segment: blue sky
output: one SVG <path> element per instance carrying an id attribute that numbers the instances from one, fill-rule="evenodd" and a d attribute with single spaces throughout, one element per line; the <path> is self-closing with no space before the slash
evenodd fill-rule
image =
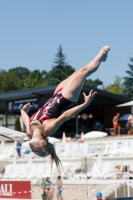
<path id="1" fill-rule="evenodd" d="M 99 77 L 106 85 L 113 83 L 115 75 L 122 77 L 126 75 L 126 70 L 128 69 L 129 57 L 133 57 L 133 0 L 99 0 L 68 0 L 64 1 L 60 0 L 6 0 L 1 0 L 0 5 L 0 69 L 4 69 L 7 70 L 19 66 L 27 67 L 31 70 L 37 69 L 49 71 L 53 65 L 53 61 L 59 45 L 62 45 L 63 51 L 67 56 L 67 60 L 72 67 L 78 69 L 89 62 L 98 52 L 102 46 L 108 44 L 111 48 L 107 61 L 101 65 L 99 70 L 89 78 L 95 79 Z"/>

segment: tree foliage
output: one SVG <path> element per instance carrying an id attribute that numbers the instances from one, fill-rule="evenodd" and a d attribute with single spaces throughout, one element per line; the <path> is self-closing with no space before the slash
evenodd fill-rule
<path id="1" fill-rule="evenodd" d="M 16 68 L 10 69 L 8 72 L 3 70 L 0 70 L 0 92 L 5 92 L 19 90 L 21 89 L 34 88 L 40 87 L 48 85 L 46 80 L 47 72 L 45 70 L 43 71 L 38 70 L 30 71 L 26 68 L 21 67 L 21 69 L 17 67 Z"/>
<path id="2" fill-rule="evenodd" d="M 102 81 L 98 79 L 94 80 L 94 81 L 90 79 L 86 79 L 85 81 L 85 85 L 86 85 L 96 88 L 101 85 L 104 83 Z"/>
<path id="3" fill-rule="evenodd" d="M 6 92 L 16 90 L 22 89 L 21 81 L 20 81 L 19 77 L 12 72 L 1 71 L 0 76 L 0 92 Z"/>
<path id="4" fill-rule="evenodd" d="M 4 92 L 6 90 L 3 90 L 4 79 L 4 75 L 5 76 L 7 72 L 6 71 L 1 69 L 0 72 L 0 92 Z"/>
<path id="5" fill-rule="evenodd" d="M 15 130 L 20 131 L 21 131 L 21 127 L 19 117 L 17 117 L 15 123 Z"/>
<path id="6" fill-rule="evenodd" d="M 12 72 L 13 73 L 22 80 L 24 80 L 30 73 L 29 69 L 28 69 L 24 67 L 18 66 L 20 67 L 16 67 L 8 70 L 10 71 L 8 72 Z"/>
<path id="7" fill-rule="evenodd" d="M 29 74 L 25 80 L 25 87 L 23 88 L 35 88 L 43 86 L 46 86 L 47 85 L 47 81 L 46 83 L 45 78 L 47 74 L 47 72 L 45 71 L 40 72 L 39 70 L 35 70 L 33 71 Z"/>
<path id="8" fill-rule="evenodd" d="M 105 88 L 106 91 L 116 94 L 120 95 L 122 93 L 123 89 L 123 87 L 122 78 L 121 78 L 117 76 L 116 76 L 113 84 L 111 84 Z"/>
<path id="9" fill-rule="evenodd" d="M 122 94 L 133 99 L 133 58 L 130 58 L 130 60 L 131 64 L 128 64 L 129 70 L 126 70 L 127 76 L 124 77 L 124 81 L 123 86 L 124 88 Z"/>
<path id="10" fill-rule="evenodd" d="M 60 45 L 59 48 L 56 55 L 55 54 L 54 64 L 55 64 L 52 68 L 52 69 L 48 74 L 46 78 L 47 78 L 48 84 L 49 85 L 53 85 L 58 84 L 69 76 L 75 71 L 74 68 L 73 68 L 69 65 L 67 64 L 66 59 L 66 55 L 64 54 L 63 53 L 62 47 Z"/>
<path id="11" fill-rule="evenodd" d="M 60 45 L 55 56 L 54 63 L 51 70 L 49 72 L 45 71 L 46 70 L 41 71 L 38 69 L 30 71 L 28 68 L 20 66 L 18 66 L 14 68 L 9 69 L 8 71 L 2 70 L 0 70 L 0 92 L 5 92 L 19 90 L 24 89 L 41 87 L 50 85 L 54 85 L 58 84 L 62 81 L 67 78 L 73 73 L 75 72 L 75 69 L 70 65 L 66 61 L 66 56 L 63 52 L 63 50 L 61 46 Z M 86 85 L 91 86 L 97 88 L 98 86 L 104 84 L 99 79 L 93 80 L 89 79 L 85 81 L 85 83 Z"/>

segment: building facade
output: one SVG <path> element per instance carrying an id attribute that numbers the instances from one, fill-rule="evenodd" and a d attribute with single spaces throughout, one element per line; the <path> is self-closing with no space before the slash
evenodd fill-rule
<path id="1" fill-rule="evenodd" d="M 93 88 L 88 86 L 84 86 L 79 97 L 77 104 L 81 104 L 84 101 L 82 92 L 85 92 L 87 95 L 92 88 L 94 91 L 98 91 L 96 96 L 89 106 L 85 109 L 77 116 L 75 116 L 71 119 L 63 124 L 60 128 L 55 134 L 56 137 L 59 137 L 62 132 L 65 131 L 67 135 L 72 135 L 76 132 L 80 133 L 81 131 L 87 132 L 91 130 L 93 130 L 94 126 L 96 127 L 103 126 L 104 128 L 108 128 L 112 127 L 112 119 L 114 115 L 118 112 L 122 115 L 124 114 L 131 113 L 131 109 L 130 107 L 122 108 L 116 108 L 116 105 L 124 103 L 129 101 L 132 99 L 118 95 L 113 94 L 102 90 Z M 30 102 L 32 106 L 28 116 L 30 116 L 35 112 L 51 97 L 54 92 L 55 88 L 56 90 L 56 85 L 52 86 L 50 86 L 30 89 L 24 90 L 20 90 L 11 92 L 1 93 L 0 96 L 0 125 L 3 126 L 8 127 L 13 129 L 15 123 L 16 117 L 20 116 L 20 110 L 24 104 Z M 22 123 L 20 118 L 21 125 L 22 129 L 23 127 Z"/>

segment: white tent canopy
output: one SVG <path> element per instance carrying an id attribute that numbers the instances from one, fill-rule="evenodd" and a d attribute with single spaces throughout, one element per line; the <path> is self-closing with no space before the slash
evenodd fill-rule
<path id="1" fill-rule="evenodd" d="M 105 137 L 107 136 L 107 133 L 99 131 L 92 131 L 87 133 L 83 136 L 83 139 L 98 138 Z"/>
<path id="2" fill-rule="evenodd" d="M 63 132 L 62 141 L 62 145 L 66 145 L 67 139 L 66 141 L 66 136 L 65 132 Z"/>
<path id="3" fill-rule="evenodd" d="M 2 136 L 0 132 L 0 141 L 12 141 L 12 139 L 4 136 L 3 135 Z"/>
<path id="4" fill-rule="evenodd" d="M 133 100 L 131 101 L 129 101 L 129 102 L 117 105 L 116 107 L 120 107 L 133 106 Z"/>
<path id="5" fill-rule="evenodd" d="M 23 141 L 24 143 L 24 141 L 29 139 L 26 134 L 26 133 L 21 132 L 17 131 L 7 128 L 0 126 L 0 136 L 2 136 L 1 139 L 2 140 L 6 141 L 11 140 L 18 141 L 22 143 Z"/>

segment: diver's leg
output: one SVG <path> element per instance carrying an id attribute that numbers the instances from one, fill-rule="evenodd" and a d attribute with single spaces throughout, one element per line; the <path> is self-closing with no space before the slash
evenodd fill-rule
<path id="1" fill-rule="evenodd" d="M 81 68 L 77 71 L 71 76 L 69 78 L 65 84 L 62 91 L 63 96 L 67 99 L 71 101 L 77 102 L 75 101 L 77 101 L 82 88 L 85 80 L 87 76 L 88 76 L 95 72 L 98 68 L 102 60 L 106 58 L 107 56 L 108 51 L 110 50 L 109 46 L 104 46 L 100 51 L 96 57 L 89 63 L 85 66 Z"/>

